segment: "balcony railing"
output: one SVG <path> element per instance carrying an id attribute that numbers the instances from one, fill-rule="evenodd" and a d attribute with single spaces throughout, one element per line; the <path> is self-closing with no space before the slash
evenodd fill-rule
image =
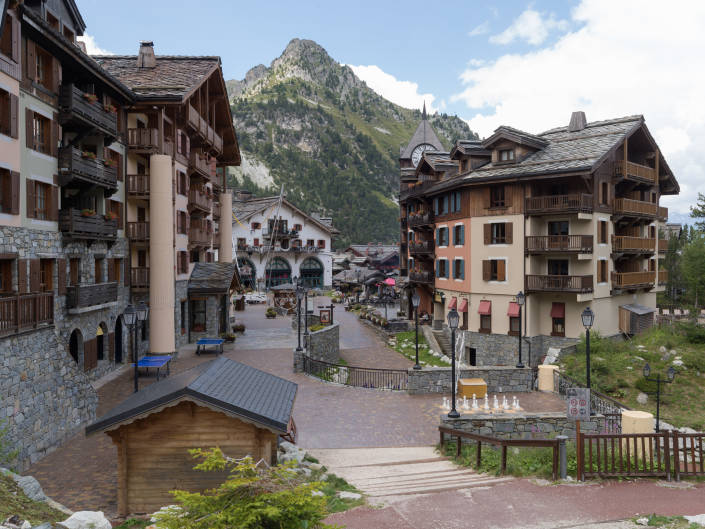
<path id="1" fill-rule="evenodd" d="M 665 239 L 659 239 L 658 242 L 658 249 L 659 253 L 666 253 L 669 247 L 669 240 Z"/>
<path id="2" fill-rule="evenodd" d="M 102 103 L 92 100 L 91 95 L 85 93 L 71 83 L 61 84 L 59 95 L 59 117 L 60 123 L 64 126 L 75 124 L 80 124 L 88 128 L 96 128 L 105 134 L 114 137 L 117 135 L 117 114 L 105 109 Z"/>
<path id="3" fill-rule="evenodd" d="M 664 207 L 660 207 L 659 206 L 657 215 L 659 219 L 659 220 L 666 221 L 668 220 L 668 208 Z"/>
<path id="4" fill-rule="evenodd" d="M 130 269 L 130 281 L 131 287 L 136 288 L 144 288 L 149 287 L 149 267 L 134 267 Z"/>
<path id="5" fill-rule="evenodd" d="M 96 185 L 110 189 L 117 189 L 117 168 L 106 166 L 102 160 L 87 156 L 83 157 L 83 152 L 79 149 L 72 147 L 65 147 L 60 149 L 59 154 L 59 185 L 63 186 L 67 186 L 71 184 L 81 184 Z"/>
<path id="6" fill-rule="evenodd" d="M 435 245 L 433 240 L 429 240 L 427 241 L 411 241 L 409 244 L 409 253 L 413 255 L 428 254 L 433 254 Z"/>
<path id="7" fill-rule="evenodd" d="M 648 238 L 625 236 L 612 236 L 613 252 L 632 253 L 655 253 L 656 240 L 652 238 Z"/>
<path id="8" fill-rule="evenodd" d="M 538 292 L 542 291 L 555 292 L 588 293 L 593 291 L 593 275 L 526 275 L 526 292 Z"/>
<path id="9" fill-rule="evenodd" d="M 199 153 L 194 151 L 190 153 L 189 163 L 189 167 L 191 170 L 196 172 L 205 178 L 210 179 L 211 175 L 210 169 L 210 165 L 207 160 L 206 157 Z"/>
<path id="10" fill-rule="evenodd" d="M 419 283 L 434 283 L 434 274 L 429 271 L 411 271 L 409 274 L 409 281 Z"/>
<path id="11" fill-rule="evenodd" d="M 526 214 L 563 213 L 571 213 L 580 212 L 589 213 L 593 211 L 593 195 L 585 194 L 571 194 L 567 195 L 556 195 L 533 197 L 527 197 L 525 200 L 525 210 Z"/>
<path id="12" fill-rule="evenodd" d="M 613 287 L 618 288 L 628 288 L 651 287 L 656 279 L 656 272 L 652 271 L 644 271 L 640 272 L 612 272 L 611 278 Z"/>
<path id="13" fill-rule="evenodd" d="M 140 197 L 145 198 L 149 196 L 150 188 L 150 179 L 149 175 L 142 175 L 139 174 L 135 175 L 127 175 L 127 190 L 128 194 L 134 197 Z"/>
<path id="14" fill-rule="evenodd" d="M 132 128 L 128 130 L 128 148 L 144 151 L 151 151 L 149 152 L 157 151 L 159 146 L 159 130 L 156 128 Z"/>
<path id="15" fill-rule="evenodd" d="M 526 236 L 525 241 L 525 249 L 526 253 L 563 253 L 567 252 L 588 253 L 592 253 L 593 249 L 593 235 L 549 235 L 547 236 Z"/>
<path id="16" fill-rule="evenodd" d="M 212 233 L 206 229 L 192 226 L 189 230 L 189 244 L 192 246 L 210 246 Z"/>
<path id="17" fill-rule="evenodd" d="M 83 284 L 67 287 L 66 306 L 69 309 L 75 309 L 86 308 L 113 302 L 117 301 L 118 288 L 117 287 L 117 282 L 106 282 L 108 283 L 88 284 Z"/>
<path id="18" fill-rule="evenodd" d="M 414 215 L 409 217 L 408 223 L 410 228 L 418 227 L 422 226 L 426 226 L 434 222 L 434 217 L 433 213 L 429 211 L 424 213 L 418 213 Z"/>
<path id="19" fill-rule="evenodd" d="M 0 337 L 21 332 L 35 328 L 42 325 L 53 323 L 54 309 L 54 299 L 53 292 L 43 292 L 39 293 L 6 295 L 0 296 Z"/>
<path id="20" fill-rule="evenodd" d="M 127 235 L 129 239 L 137 241 L 145 241 L 149 240 L 150 233 L 149 222 L 141 221 L 136 222 L 127 222 Z"/>
<path id="21" fill-rule="evenodd" d="M 188 201 L 188 205 L 190 209 L 199 209 L 206 213 L 210 213 L 211 209 L 212 201 L 210 195 L 207 194 L 200 191 L 196 188 L 192 188 L 189 190 Z"/>
<path id="22" fill-rule="evenodd" d="M 626 169 L 624 160 L 620 160 L 615 163 L 615 176 L 644 181 L 651 183 L 656 182 L 656 171 L 654 168 L 626 161 Z"/>
<path id="23" fill-rule="evenodd" d="M 187 124 L 195 131 L 199 131 L 200 116 L 195 108 L 189 104 L 188 107 L 187 120 Z"/>
<path id="24" fill-rule="evenodd" d="M 212 205 L 212 214 L 214 219 L 219 219 L 221 216 L 221 206 L 219 202 L 214 201 Z"/>
<path id="25" fill-rule="evenodd" d="M 659 285 L 663 285 L 667 283 L 668 281 L 668 271 L 666 270 L 659 270 L 658 273 L 658 283 Z"/>
<path id="26" fill-rule="evenodd" d="M 267 226 L 262 229 L 262 234 L 264 238 L 273 238 L 277 239 L 284 238 L 289 238 L 298 237 L 298 230 L 290 230 L 284 227 L 280 223 L 274 230 Z"/>
<path id="27" fill-rule="evenodd" d="M 216 132 L 214 132 L 214 137 L 212 142 L 214 151 L 218 154 L 222 153 L 223 147 L 223 140 L 221 136 Z"/>
<path id="28" fill-rule="evenodd" d="M 613 210 L 615 214 L 627 216 L 646 217 L 656 217 L 659 209 L 657 205 L 650 202 L 641 201 L 624 198 L 618 198 L 614 200 Z"/>
<path id="29" fill-rule="evenodd" d="M 59 230 L 66 236 L 78 239 L 101 239 L 114 240 L 117 236 L 117 220 L 106 220 L 103 215 L 98 214 L 90 216 L 84 216 L 79 209 L 61 209 L 59 216 Z"/>

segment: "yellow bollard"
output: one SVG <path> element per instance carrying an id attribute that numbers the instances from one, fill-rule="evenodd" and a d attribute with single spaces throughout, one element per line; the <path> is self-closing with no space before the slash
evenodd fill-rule
<path id="1" fill-rule="evenodd" d="M 560 368 L 556 365 L 538 365 L 538 391 L 552 392 L 556 391 L 557 388 L 554 387 L 554 372 Z"/>
<path id="2" fill-rule="evenodd" d="M 623 434 L 639 434 L 654 433 L 654 418 L 653 414 L 647 412 L 634 410 L 622 410 L 621 426 Z M 649 459 L 651 454 L 651 444 L 647 439 L 642 450 L 642 444 L 640 440 L 635 443 L 634 439 L 623 439 L 623 455 L 626 457 L 626 443 L 629 442 L 630 455 L 633 460 L 636 451 L 637 458 Z"/>

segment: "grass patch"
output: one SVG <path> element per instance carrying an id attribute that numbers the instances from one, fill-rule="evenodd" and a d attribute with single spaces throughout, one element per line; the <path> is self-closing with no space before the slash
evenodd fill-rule
<path id="1" fill-rule="evenodd" d="M 12 515 L 18 515 L 20 518 L 28 520 L 33 526 L 38 525 L 44 522 L 56 522 L 64 520 L 68 517 L 65 513 L 52 508 L 45 503 L 33 501 L 27 497 L 21 489 L 10 476 L 0 474 L 0 520 L 3 520 Z"/>
<path id="2" fill-rule="evenodd" d="M 664 529 L 697 529 L 701 527 L 699 524 L 694 523 L 690 524 L 683 516 L 662 516 L 653 514 L 647 517 L 649 527 L 656 527 Z M 631 518 L 634 522 L 641 517 Z"/>
<path id="3" fill-rule="evenodd" d="M 410 331 L 406 332 L 398 333 L 395 336 L 396 342 L 393 348 L 409 360 L 415 361 L 415 331 Z M 430 349 L 422 333 L 419 333 L 419 363 L 423 366 L 433 366 L 446 367 L 450 364 L 431 354 Z"/>
<path id="4" fill-rule="evenodd" d="M 327 508 L 329 513 L 341 512 L 366 503 L 364 497 L 357 499 L 346 499 L 338 497 L 337 494 L 340 491 L 346 491 L 361 494 L 355 487 L 351 485 L 344 479 L 332 474 L 328 474 L 326 481 L 321 481 L 322 485 L 320 491 L 324 493 L 327 501 Z M 325 467 L 319 471 L 315 471 L 312 475 L 312 480 L 319 480 L 325 471 Z"/>
<path id="5" fill-rule="evenodd" d="M 143 529 L 151 524 L 150 520 L 148 519 L 129 518 L 119 525 L 113 529 Z"/>

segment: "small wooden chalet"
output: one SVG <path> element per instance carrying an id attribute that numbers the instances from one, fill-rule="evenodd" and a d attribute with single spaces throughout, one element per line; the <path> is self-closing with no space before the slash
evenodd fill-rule
<path id="1" fill-rule="evenodd" d="M 188 296 L 191 319 L 189 327 L 189 342 L 193 343 L 200 338 L 213 338 L 230 331 L 228 327 L 230 300 L 233 293 L 241 288 L 236 264 L 219 262 L 213 263 L 206 263 L 200 262 L 195 264 L 188 282 Z"/>
<path id="2" fill-rule="evenodd" d="M 227 457 L 240 458 L 248 455 L 257 461 L 263 459 L 269 464 L 276 464 L 277 436 L 288 436 L 293 428 L 292 411 L 297 390 L 297 384 L 223 357 L 218 358 L 154 383 L 134 394 L 85 429 L 88 436 L 105 431 L 117 447 L 118 469 L 118 512 L 121 517 L 131 513 L 149 513 L 174 502 L 169 492 L 176 489 L 198 491 L 216 487 L 226 479 L 228 472 L 205 472 L 192 470 L 196 463 L 189 453 L 189 449 L 219 447 Z"/>

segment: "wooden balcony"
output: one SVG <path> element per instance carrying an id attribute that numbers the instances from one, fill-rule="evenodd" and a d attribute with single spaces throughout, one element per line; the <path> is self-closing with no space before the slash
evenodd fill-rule
<path id="1" fill-rule="evenodd" d="M 618 198 L 614 200 L 613 209 L 614 214 L 625 217 L 633 217 L 638 218 L 642 217 L 647 218 L 655 218 L 658 213 L 658 206 L 650 202 L 641 201 L 624 198 Z"/>
<path id="2" fill-rule="evenodd" d="M 410 271 L 409 276 L 409 282 L 428 284 L 434 284 L 434 276 L 433 272 L 427 271 L 420 271 L 416 270 L 414 271 Z"/>
<path id="3" fill-rule="evenodd" d="M 265 239 L 271 239 L 273 238 L 277 240 L 281 239 L 285 239 L 294 238 L 298 237 L 298 231 L 285 228 L 279 223 L 274 231 L 270 227 L 266 226 L 262 228 L 262 234 Z"/>
<path id="4" fill-rule="evenodd" d="M 130 269 L 130 286 L 133 288 L 149 288 L 149 267 L 134 267 Z"/>
<path id="5" fill-rule="evenodd" d="M 644 271 L 640 272 L 612 272 L 611 277 L 613 288 L 624 289 L 649 288 L 653 287 L 656 276 L 656 272 L 652 271 Z"/>
<path id="6" fill-rule="evenodd" d="M 199 132 L 200 131 L 199 127 L 200 123 L 200 117 L 197 110 L 193 106 L 189 104 L 188 107 L 186 124 L 195 132 Z"/>
<path id="7" fill-rule="evenodd" d="M 615 163 L 615 177 L 640 182 L 654 184 L 657 180 L 656 170 L 653 168 L 627 161 L 625 165 L 624 160 L 620 160 Z"/>
<path id="8" fill-rule="evenodd" d="M 66 304 L 66 309 L 79 309 L 92 307 L 117 301 L 118 290 L 118 286 L 117 282 L 106 282 L 108 283 L 88 284 L 83 284 L 67 287 Z"/>
<path id="9" fill-rule="evenodd" d="M 211 244 L 212 232 L 209 232 L 207 229 L 195 226 L 191 226 L 189 230 L 189 246 L 194 247 L 210 247 Z"/>
<path id="10" fill-rule="evenodd" d="M 206 193 L 200 191 L 196 188 L 190 188 L 188 196 L 188 207 L 189 211 L 199 211 L 206 214 L 211 212 L 212 201 L 211 196 Z"/>
<path id="11" fill-rule="evenodd" d="M 159 151 L 159 130 L 156 128 L 132 128 L 128 130 L 128 148 L 136 152 L 143 153 L 154 153 Z"/>
<path id="12" fill-rule="evenodd" d="M 660 253 L 664 253 L 668 251 L 669 245 L 669 240 L 665 239 L 659 239 L 658 242 L 658 252 Z"/>
<path id="13" fill-rule="evenodd" d="M 103 160 L 90 157 L 84 157 L 82 150 L 72 147 L 64 147 L 59 150 L 59 158 L 58 162 L 59 172 L 59 186 L 101 186 L 113 192 L 117 189 L 117 167 L 106 166 Z"/>
<path id="14" fill-rule="evenodd" d="M 148 241 L 150 236 L 150 231 L 149 222 L 127 222 L 127 235 L 130 240 L 135 241 Z"/>
<path id="15" fill-rule="evenodd" d="M 220 155 L 222 153 L 223 149 L 223 140 L 221 136 L 216 132 L 214 132 L 214 138 L 212 142 L 213 150 L 216 155 Z"/>
<path id="16" fill-rule="evenodd" d="M 65 237 L 68 237 L 73 239 L 102 240 L 114 241 L 117 236 L 117 220 L 106 220 L 103 215 L 98 214 L 91 216 L 83 216 L 80 209 L 62 209 L 59 213 L 59 229 Z"/>
<path id="17" fill-rule="evenodd" d="M 593 292 L 593 275 L 527 275 L 525 288 L 526 292 L 559 292 L 582 293 L 589 293 Z"/>
<path id="18" fill-rule="evenodd" d="M 625 236 L 612 236 L 613 253 L 643 254 L 650 254 L 655 252 L 656 246 L 656 239 L 648 238 Z"/>
<path id="19" fill-rule="evenodd" d="M 666 270 L 659 270 L 658 273 L 658 285 L 665 285 L 668 281 L 668 271 Z"/>
<path id="20" fill-rule="evenodd" d="M 557 195 L 533 197 L 527 197 L 525 200 L 525 213 L 528 215 L 537 215 L 561 213 L 591 213 L 593 210 L 593 195 L 585 194 L 570 194 L 568 195 Z"/>
<path id="21" fill-rule="evenodd" d="M 46 325 L 52 324 L 54 320 L 54 292 L 42 292 L 40 293 L 0 295 L 0 336 L 15 334 L 33 329 Z"/>
<path id="22" fill-rule="evenodd" d="M 132 198 L 141 198 L 145 199 L 149 198 L 150 188 L 150 175 L 136 175 L 127 175 L 127 189 L 128 195 Z"/>
<path id="23" fill-rule="evenodd" d="M 211 176 L 210 165 L 207 160 L 206 156 L 193 150 L 190 154 L 189 163 L 189 170 L 192 174 L 194 172 L 206 179 L 210 180 Z"/>
<path id="24" fill-rule="evenodd" d="M 214 219 L 219 219 L 221 216 L 221 206 L 219 202 L 215 201 L 213 201 L 212 208 L 212 215 Z"/>
<path id="25" fill-rule="evenodd" d="M 434 221 L 434 215 L 431 211 L 423 213 L 418 213 L 409 217 L 408 223 L 410 228 L 425 227 L 429 227 Z"/>
<path id="26" fill-rule="evenodd" d="M 664 207 L 660 207 L 659 206 L 657 215 L 659 220 L 666 221 L 668 220 L 668 208 Z"/>
<path id="27" fill-rule="evenodd" d="M 411 241 L 409 244 L 409 253 L 412 255 L 433 255 L 435 246 L 433 239 L 427 241 Z"/>
<path id="28" fill-rule="evenodd" d="M 59 93 L 59 122 L 65 130 L 89 130 L 94 129 L 112 138 L 116 137 L 118 133 L 117 126 L 117 113 L 105 109 L 104 105 L 97 101 L 93 101 L 89 94 L 83 92 L 73 84 L 67 83 L 61 85 Z"/>
<path id="29" fill-rule="evenodd" d="M 531 254 L 560 253 L 592 253 L 593 249 L 593 235 L 551 235 L 547 236 L 525 236 L 525 254 Z"/>

